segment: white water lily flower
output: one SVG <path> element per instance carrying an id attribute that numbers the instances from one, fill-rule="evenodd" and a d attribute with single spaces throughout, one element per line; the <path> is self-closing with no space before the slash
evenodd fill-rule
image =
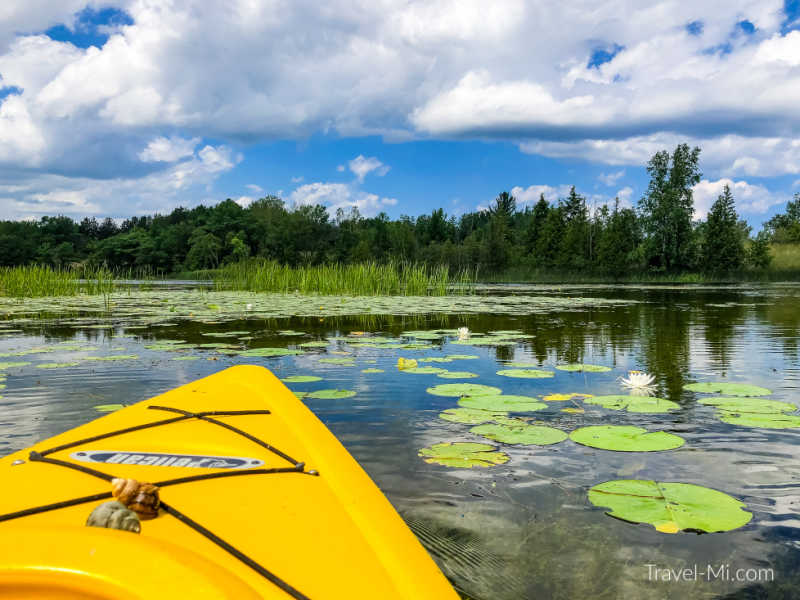
<path id="1" fill-rule="evenodd" d="M 461 327 L 457 329 L 458 339 L 460 341 L 469 339 L 470 335 L 470 330 L 466 327 Z"/>
<path id="2" fill-rule="evenodd" d="M 253 305 L 250 303 L 249 302 L 246 306 L 246 310 L 249 311 L 253 309 Z"/>
<path id="3" fill-rule="evenodd" d="M 627 378 L 621 378 L 621 384 L 625 387 L 636 390 L 639 389 L 645 389 L 651 387 L 655 379 L 655 376 L 639 371 L 631 370 L 629 373 Z"/>

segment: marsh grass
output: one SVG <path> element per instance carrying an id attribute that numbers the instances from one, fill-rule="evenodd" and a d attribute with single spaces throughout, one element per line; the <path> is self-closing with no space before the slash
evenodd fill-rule
<path id="1" fill-rule="evenodd" d="M 27 298 L 50 296 L 72 296 L 82 294 L 106 296 L 115 290 L 114 276 L 112 272 L 105 267 L 93 268 L 84 267 L 72 268 L 60 268 L 38 265 L 28 265 L 13 267 L 0 267 L 0 296 Z"/>
<path id="2" fill-rule="evenodd" d="M 217 270 L 214 278 L 216 289 L 282 293 L 294 293 L 328 295 L 349 295 L 380 296 L 399 295 L 414 296 L 458 294 L 472 293 L 475 275 L 465 270 L 451 276 L 449 268 L 445 264 L 429 267 L 424 265 L 392 262 L 382 264 L 371 262 L 344 265 L 338 264 L 293 267 L 268 260 L 251 259 L 247 261 L 227 265 Z"/>

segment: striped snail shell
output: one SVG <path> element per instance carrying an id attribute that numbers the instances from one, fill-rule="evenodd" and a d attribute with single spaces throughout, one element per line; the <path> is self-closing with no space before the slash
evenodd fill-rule
<path id="1" fill-rule="evenodd" d="M 158 487 L 149 483 L 141 483 L 134 479 L 128 479 L 116 478 L 112 480 L 112 495 L 124 505 L 135 512 L 142 519 L 151 519 L 157 516 L 160 503 L 158 491 Z"/>
<path id="2" fill-rule="evenodd" d="M 117 501 L 108 501 L 99 505 L 92 511 L 87 520 L 86 525 L 89 526 L 101 527 L 139 533 L 141 529 L 139 519 L 136 513 L 128 508 L 123 504 Z"/>

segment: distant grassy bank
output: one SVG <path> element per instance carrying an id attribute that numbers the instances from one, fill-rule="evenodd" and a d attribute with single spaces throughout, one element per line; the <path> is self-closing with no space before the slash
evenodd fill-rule
<path id="1" fill-rule="evenodd" d="M 213 281 L 216 289 L 280 293 L 295 293 L 326 295 L 406 295 L 410 296 L 472 293 L 475 283 L 730 283 L 746 281 L 800 281 L 800 244 L 771 244 L 772 263 L 769 268 L 761 271 L 749 270 L 717 276 L 700 273 L 664 274 L 645 272 L 631 272 L 620 277 L 582 272 L 562 272 L 514 266 L 499 273 L 478 273 L 466 270 L 454 271 L 445 265 L 429 266 L 420 264 L 371 262 L 292 267 L 268 260 L 253 259 L 231 264 L 216 269 L 170 274 L 169 278 Z M 84 294 L 108 294 L 116 289 L 115 279 L 142 278 L 133 272 L 113 273 L 105 268 L 93 268 L 82 266 L 61 268 L 47 266 L 29 265 L 16 267 L 0 267 L 0 296 L 17 297 L 66 296 Z"/>

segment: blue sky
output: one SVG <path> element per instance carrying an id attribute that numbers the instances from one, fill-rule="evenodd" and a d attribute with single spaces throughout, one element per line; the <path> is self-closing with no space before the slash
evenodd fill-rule
<path id="1" fill-rule="evenodd" d="M 500 191 L 511 190 L 523 206 L 543 194 L 553 202 L 573 185 L 595 205 L 619 200 L 634 205 L 647 188 L 646 161 L 655 152 L 683 142 L 700 146 L 703 181 L 695 188 L 696 216 L 700 219 L 726 183 L 732 187 L 740 214 L 757 228 L 800 189 L 800 2 L 796 0 L 737 0 L 688 3 L 673 0 L 589 2 L 580 10 L 541 0 L 503 0 L 487 5 L 476 0 L 400 0 L 381 3 L 331 0 L 323 11 L 312 1 L 234 0 L 224 5 L 188 0 L 154 4 L 140 0 L 37 2 L 10 0 L 9 16 L 0 26 L 0 218 L 36 218 L 45 214 L 124 217 L 233 198 L 244 205 L 265 194 L 279 195 L 291 205 L 319 202 L 333 210 L 355 206 L 364 214 L 417 215 L 439 207 L 455 215 L 487 205 Z"/>

